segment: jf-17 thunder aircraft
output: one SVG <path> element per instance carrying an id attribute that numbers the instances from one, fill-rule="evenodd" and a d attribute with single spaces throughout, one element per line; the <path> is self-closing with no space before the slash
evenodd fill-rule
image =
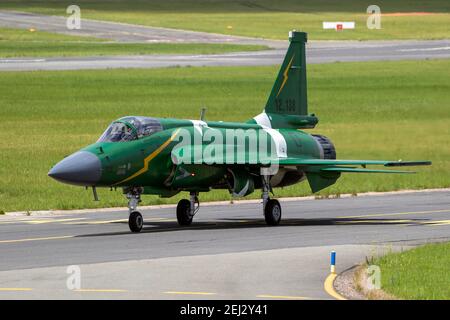
<path id="1" fill-rule="evenodd" d="M 94 199 L 98 200 L 96 187 L 121 187 L 128 200 L 129 216 L 129 227 L 132 232 L 140 232 L 144 222 L 141 214 L 136 210 L 142 194 L 151 194 L 169 198 L 183 191 L 189 192 L 190 197 L 179 201 L 176 210 L 177 222 L 183 226 L 190 225 L 199 208 L 199 192 L 207 192 L 213 189 L 227 189 L 235 197 L 247 196 L 257 189 L 262 190 L 262 211 L 268 225 L 278 225 L 281 218 L 281 206 L 277 200 L 270 198 L 274 188 L 287 186 L 307 180 L 314 193 L 335 183 L 342 173 L 412 173 L 411 171 L 368 169 L 367 165 L 379 165 L 387 167 L 430 165 L 431 161 L 336 160 L 336 150 L 330 139 L 322 135 L 308 133 L 302 130 L 314 128 L 319 119 L 313 114 L 308 114 L 305 45 L 307 41 L 307 33 L 291 31 L 289 35 L 290 44 L 278 75 L 264 109 L 260 114 L 245 122 L 204 121 L 204 109 L 199 120 L 185 120 L 139 116 L 126 116 L 112 122 L 96 142 L 65 158 L 54 166 L 47 175 L 63 183 L 92 187 Z"/>

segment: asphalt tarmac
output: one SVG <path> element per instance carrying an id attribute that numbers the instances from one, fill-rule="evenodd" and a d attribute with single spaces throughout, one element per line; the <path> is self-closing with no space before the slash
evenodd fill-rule
<path id="1" fill-rule="evenodd" d="M 6 58 L 0 59 L 0 71 L 59 70 L 132 68 L 152 68 L 186 66 L 243 66 L 276 65 L 281 63 L 288 45 L 288 41 L 269 40 L 172 29 L 141 26 L 119 23 L 89 20 L 82 19 L 81 30 L 67 30 L 65 17 L 47 16 L 27 13 L 0 11 L 0 26 L 25 29 L 34 28 L 38 30 L 67 34 L 86 36 L 93 36 L 123 42 L 134 42 L 197 43 L 219 43 L 252 44 L 266 45 L 273 49 L 254 52 L 244 52 L 210 55 L 172 55 L 114 56 L 47 58 Z M 307 63 L 324 63 L 358 61 L 372 61 L 442 59 L 450 58 L 450 40 L 441 40 L 346 41 L 309 41 L 307 45 Z"/>
<path id="2" fill-rule="evenodd" d="M 133 234 L 128 231 L 127 210 L 91 210 L 79 212 L 49 213 L 36 216 L 1 216 L 0 222 L 0 299 L 56 298 L 79 299 L 127 298 L 146 299 L 225 299 L 232 298 L 255 299 L 333 299 L 324 288 L 324 282 L 329 272 L 329 256 L 331 249 L 337 252 L 337 271 L 341 272 L 370 256 L 390 250 L 400 250 L 422 243 L 448 240 L 450 236 L 450 190 L 439 191 L 348 197 L 337 199 L 313 200 L 281 200 L 283 211 L 283 222 L 277 227 L 265 226 L 259 202 L 202 206 L 191 227 L 179 227 L 176 222 L 174 206 L 141 210 L 146 223 L 141 234 Z M 73 264 L 81 269 L 81 290 L 67 289 L 68 268 Z"/>
<path id="3" fill-rule="evenodd" d="M 283 41 L 259 39 L 244 37 L 201 32 L 138 25 L 87 19 L 81 19 L 81 29 L 68 29 L 66 25 L 67 18 L 60 16 L 51 16 L 32 13 L 0 10 L 0 26 L 11 28 L 28 29 L 32 28 L 37 30 L 76 36 L 91 36 L 97 38 L 107 39 L 121 42 L 178 43 L 223 43 L 246 44 L 261 44 L 276 48 L 285 47 L 287 42 Z"/>

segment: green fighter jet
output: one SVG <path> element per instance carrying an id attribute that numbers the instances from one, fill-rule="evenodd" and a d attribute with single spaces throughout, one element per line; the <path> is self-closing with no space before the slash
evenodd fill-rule
<path id="1" fill-rule="evenodd" d="M 96 187 L 121 187 L 128 200 L 129 216 L 129 226 L 132 232 L 140 232 L 143 225 L 142 215 L 136 209 L 142 194 L 154 194 L 163 197 L 171 197 L 182 191 L 190 192 L 190 198 L 178 201 L 176 213 L 179 225 L 190 225 L 199 208 L 199 192 L 207 192 L 213 189 L 228 189 L 234 197 L 244 197 L 258 189 L 262 190 L 262 206 L 265 219 L 268 225 L 278 225 L 281 218 L 281 207 L 278 201 L 270 198 L 274 188 L 287 186 L 307 180 L 314 193 L 335 183 L 342 173 L 362 173 L 366 172 L 389 173 L 412 173 L 408 171 L 367 169 L 366 165 L 380 165 L 387 167 L 430 165 L 428 161 L 337 160 L 334 144 L 326 136 L 307 133 L 301 129 L 314 128 L 319 121 L 314 114 L 308 114 L 307 99 L 305 46 L 308 34 L 294 31 L 289 34 L 290 45 L 266 105 L 262 113 L 244 123 L 203 121 L 203 112 L 200 120 L 184 120 L 135 116 L 127 116 L 114 121 L 96 142 L 67 157 L 53 167 L 47 175 L 61 182 L 93 188 L 94 200 L 97 200 Z"/>

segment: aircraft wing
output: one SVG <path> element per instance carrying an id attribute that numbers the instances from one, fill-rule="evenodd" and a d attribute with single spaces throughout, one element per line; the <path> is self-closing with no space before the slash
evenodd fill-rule
<path id="1" fill-rule="evenodd" d="M 242 159 L 234 159 L 230 163 L 229 159 L 220 159 L 228 161 L 216 161 L 215 157 L 205 156 L 204 150 L 202 146 L 194 147 L 186 146 L 180 149 L 174 149 L 172 152 L 172 163 L 177 164 L 186 163 L 185 160 L 189 160 L 188 163 L 196 165 L 248 165 L 260 167 L 264 167 L 271 163 L 277 164 L 281 167 L 294 166 L 304 171 L 306 175 L 312 191 L 317 192 L 335 183 L 342 173 L 406 173 L 410 174 L 415 172 L 411 171 L 372 169 L 367 169 L 366 166 L 371 165 L 375 165 L 387 167 L 395 167 L 414 166 L 431 165 L 431 161 L 398 161 L 376 160 L 344 160 L 322 159 L 309 159 L 293 157 L 289 157 L 272 159 L 265 159 L 271 161 L 250 161 L 258 158 L 256 154 L 250 153 L 240 154 Z M 195 157 L 186 157 L 186 154 L 204 155 L 197 161 L 193 161 Z"/>
<path id="2" fill-rule="evenodd" d="M 263 163 L 256 153 L 254 154 L 247 152 L 239 158 L 229 159 L 222 157 L 217 158 L 205 155 L 204 146 L 186 146 L 172 150 L 172 160 L 174 164 L 184 163 L 187 159 L 190 164 L 247 164 L 261 166 L 270 163 L 277 163 L 281 166 L 304 166 L 314 170 L 316 168 L 322 171 L 347 172 L 372 172 L 410 173 L 411 171 L 377 170 L 371 169 L 364 169 L 368 165 L 379 165 L 387 167 L 420 166 L 427 165 L 431 165 L 431 161 L 403 161 L 373 160 L 343 160 L 321 159 L 309 159 L 292 157 L 271 159 L 266 159 Z M 220 145 L 218 149 L 225 150 L 226 146 Z M 196 161 L 196 155 L 200 155 L 200 159 Z M 356 168 L 353 166 L 362 166 L 363 168 Z M 188 157 L 184 156 L 187 154 L 191 155 Z"/>
<path id="3" fill-rule="evenodd" d="M 282 158 L 278 159 L 278 163 L 281 165 L 308 166 L 325 166 L 321 170 L 329 171 L 350 172 L 396 172 L 392 170 L 376 170 L 360 169 L 348 167 L 338 167 L 347 165 L 354 166 L 362 166 L 364 167 L 368 165 L 381 165 L 387 167 L 412 166 L 416 166 L 431 165 L 431 161 L 397 161 L 375 160 L 342 160 L 320 159 L 312 159 L 294 158 Z"/>
<path id="4" fill-rule="evenodd" d="M 342 173 L 405 173 L 411 174 L 416 172 L 411 171 L 391 170 L 369 169 L 366 168 L 367 165 L 379 165 L 387 167 L 412 166 L 427 165 L 431 165 L 431 161 L 395 161 L 373 160 L 342 160 L 320 159 L 283 158 L 285 159 L 279 159 L 279 166 L 303 166 L 312 191 L 317 192 L 335 183 Z M 358 166 L 362 166 L 362 168 L 356 167 Z"/>

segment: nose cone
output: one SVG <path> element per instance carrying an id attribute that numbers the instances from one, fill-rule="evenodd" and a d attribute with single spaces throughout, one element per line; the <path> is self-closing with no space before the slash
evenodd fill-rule
<path id="1" fill-rule="evenodd" d="M 70 184 L 87 186 L 94 185 L 100 180 L 102 170 L 101 169 L 101 163 L 98 157 L 92 153 L 85 151 L 79 151 L 69 156 L 58 163 L 48 172 L 48 175 L 58 181 Z"/>

